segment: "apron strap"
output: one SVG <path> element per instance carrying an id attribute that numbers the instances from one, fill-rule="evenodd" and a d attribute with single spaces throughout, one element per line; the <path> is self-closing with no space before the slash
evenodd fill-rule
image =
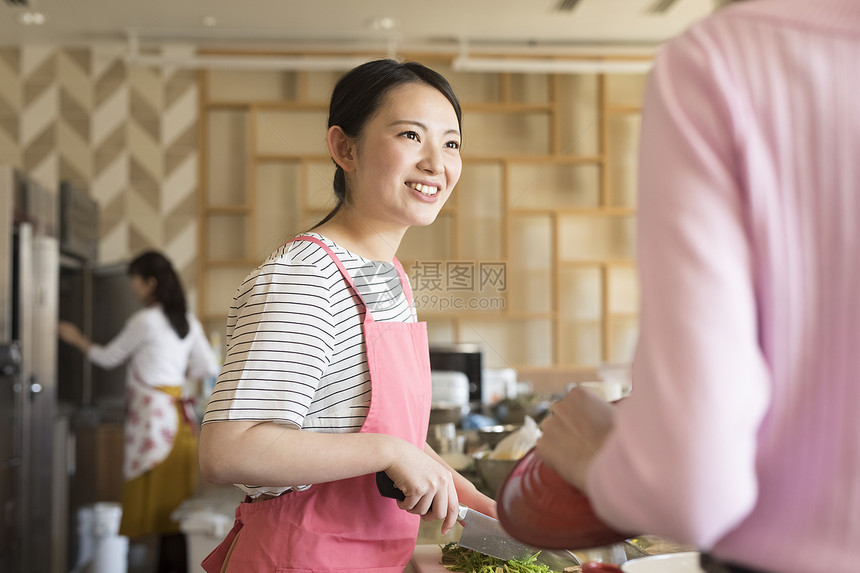
<path id="1" fill-rule="evenodd" d="M 402 266 L 398 259 L 394 256 L 393 262 L 398 273 L 399 278 L 411 312 L 415 314 L 413 299 L 413 294 L 410 283 Z"/>
<path id="2" fill-rule="evenodd" d="M 330 257 L 336 265 L 352 290 L 360 300 L 365 309 L 365 322 L 374 322 L 369 307 L 357 289 L 351 276 L 339 258 L 328 245 L 316 238 L 311 236 L 303 235 L 286 242 L 288 243 L 301 241 L 314 243 L 321 247 Z M 393 261 L 395 267 L 403 290 L 411 312 L 414 313 L 413 295 L 410 284 L 403 268 L 396 256 Z"/>
<path id="3" fill-rule="evenodd" d="M 145 382 L 138 374 L 137 369 L 131 361 L 128 366 L 131 371 L 133 379 L 139 384 L 147 388 L 162 392 L 170 396 L 174 402 L 179 408 L 184 422 L 190 426 L 195 436 L 199 435 L 199 426 L 194 408 L 196 400 L 193 396 L 174 396 L 169 392 L 165 391 L 163 386 L 153 386 Z"/>
<path id="4" fill-rule="evenodd" d="M 194 435 L 199 437 L 199 426 L 194 408 L 196 400 L 193 396 L 187 396 L 173 399 L 178 405 L 183 417 L 184 422 L 191 428 Z"/>
<path id="5" fill-rule="evenodd" d="M 310 242 L 318 245 L 326 252 L 336 265 L 345 280 L 353 292 L 358 298 L 364 307 L 365 313 L 364 323 L 374 323 L 369 307 L 358 290 L 351 276 L 339 258 L 331 248 L 317 238 L 305 235 L 302 235 L 287 242 L 287 244 L 291 242 Z"/>

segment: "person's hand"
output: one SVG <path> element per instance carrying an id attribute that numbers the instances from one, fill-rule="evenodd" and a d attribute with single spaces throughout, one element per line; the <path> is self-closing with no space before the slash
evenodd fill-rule
<path id="1" fill-rule="evenodd" d="M 459 508 L 459 501 L 451 471 L 422 451 L 403 441 L 403 445 L 391 464 L 384 470 L 393 481 L 396 487 L 404 493 L 405 499 L 397 503 L 400 508 L 411 513 L 421 515 L 423 520 L 443 520 L 441 531 L 446 534 L 455 524 Z"/>
<path id="2" fill-rule="evenodd" d="M 72 323 L 65 321 L 59 321 L 57 330 L 59 338 L 70 345 L 77 346 L 82 336 L 82 334 L 78 327 Z"/>
<path id="3" fill-rule="evenodd" d="M 569 483 L 584 491 L 588 466 L 611 429 L 614 411 L 612 406 L 592 392 L 581 388 L 575 388 L 562 399 L 552 404 L 551 413 L 541 424 L 542 436 L 537 440 L 536 451 L 543 461 Z"/>
<path id="4" fill-rule="evenodd" d="M 467 503 L 463 503 L 470 508 L 482 514 L 498 520 L 497 502 L 491 498 L 479 492 L 474 498 Z"/>

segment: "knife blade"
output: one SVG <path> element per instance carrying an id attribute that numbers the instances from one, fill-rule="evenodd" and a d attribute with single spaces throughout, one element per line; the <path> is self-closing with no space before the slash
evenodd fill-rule
<path id="1" fill-rule="evenodd" d="M 561 571 L 565 566 L 580 565 L 580 561 L 568 551 L 542 550 L 519 542 L 506 533 L 499 521 L 461 504 L 459 508 L 457 521 L 461 523 L 463 529 L 458 544 L 465 548 L 506 561 L 514 559 L 525 559 L 539 553 L 537 560 L 555 570 Z M 380 471 L 376 475 L 377 488 L 382 496 L 402 501 L 406 495 L 395 486 L 392 479 L 384 472 Z"/>
<path id="2" fill-rule="evenodd" d="M 527 558 L 541 551 L 515 540 L 505 532 L 498 520 L 461 505 L 458 514 L 458 520 L 463 528 L 458 544 L 463 547 L 494 557 L 504 560 L 521 559 Z"/>

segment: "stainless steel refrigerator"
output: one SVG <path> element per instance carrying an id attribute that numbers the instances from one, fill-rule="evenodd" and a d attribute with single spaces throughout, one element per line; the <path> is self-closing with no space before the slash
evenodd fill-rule
<path id="1" fill-rule="evenodd" d="M 64 532 L 58 530 L 55 538 L 66 541 L 66 548 L 60 547 L 54 562 L 65 562 L 64 572 L 78 568 L 86 561 L 87 534 L 79 528 L 78 520 L 81 510 L 97 502 L 120 502 L 123 481 L 121 468 L 125 403 L 125 365 L 106 370 L 92 366 L 78 350 L 61 342 L 58 347 L 57 368 L 58 424 L 66 426 L 65 451 L 57 451 L 57 459 L 65 455 L 65 462 L 59 462 L 55 478 L 57 523 L 65 527 Z M 141 306 L 129 287 L 128 264 L 125 260 L 109 264 L 97 263 L 99 215 L 98 206 L 85 190 L 63 183 L 60 187 L 60 237 L 59 318 L 76 324 L 92 341 L 105 344 L 118 334 L 128 319 Z"/>
<path id="2" fill-rule="evenodd" d="M 57 195 L 16 172 L 11 166 L 0 166 L 0 385 L 0 421 L 2 481 L 0 491 L 3 524 L 0 528 L 0 570 L 9 572 L 52 573 L 54 549 L 53 520 L 56 396 L 56 336 L 59 264 L 59 249 L 57 227 Z"/>

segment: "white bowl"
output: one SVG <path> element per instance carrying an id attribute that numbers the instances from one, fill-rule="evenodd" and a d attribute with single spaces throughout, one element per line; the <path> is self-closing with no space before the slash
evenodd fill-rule
<path id="1" fill-rule="evenodd" d="M 699 552 L 692 551 L 668 554 L 657 555 L 639 558 L 628 561 L 621 566 L 621 570 L 625 573 L 704 573 L 699 564 Z"/>

